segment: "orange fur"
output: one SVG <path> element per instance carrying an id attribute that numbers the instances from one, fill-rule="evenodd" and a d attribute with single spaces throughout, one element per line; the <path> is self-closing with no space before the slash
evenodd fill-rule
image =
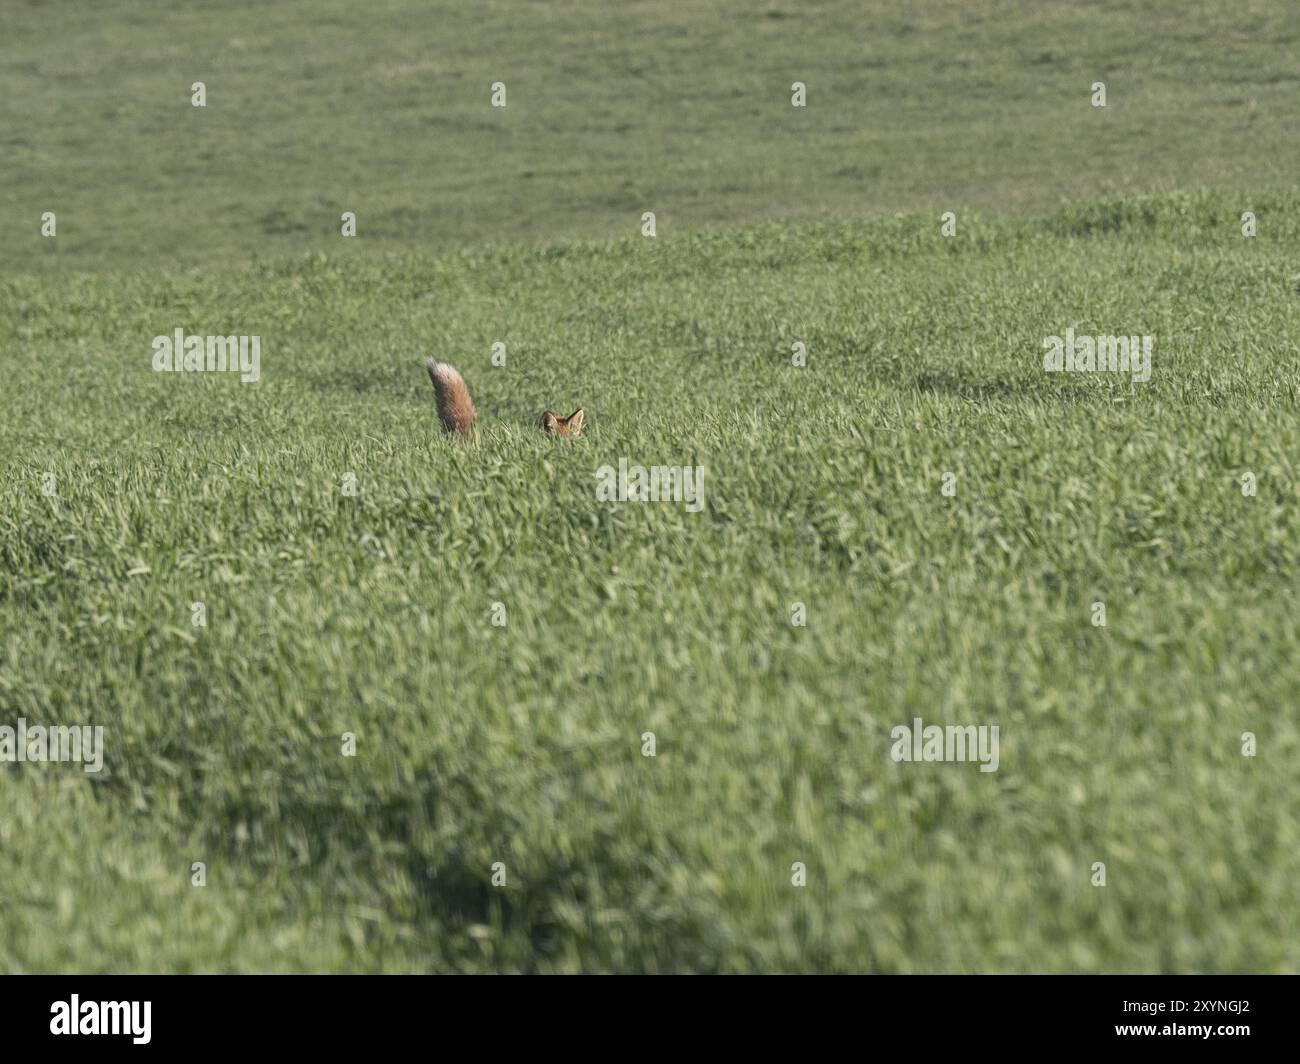
<path id="1" fill-rule="evenodd" d="M 548 435 L 571 436 L 577 436 L 581 434 L 585 417 L 585 413 L 581 408 L 566 418 L 561 418 L 548 409 L 541 419 L 541 430 Z"/>
<path id="2" fill-rule="evenodd" d="M 426 361 L 426 367 L 434 387 L 439 418 L 444 432 L 471 437 L 476 412 L 467 387 L 460 373 L 452 365 L 431 358 Z M 562 418 L 548 410 L 541 419 L 540 426 L 546 435 L 577 436 L 581 434 L 586 413 L 580 408 L 567 417 Z"/>
<path id="3" fill-rule="evenodd" d="M 466 385 L 459 372 L 449 364 L 430 359 L 425 363 L 435 391 L 438 414 L 444 431 L 467 437 L 471 436 L 476 413 Z"/>

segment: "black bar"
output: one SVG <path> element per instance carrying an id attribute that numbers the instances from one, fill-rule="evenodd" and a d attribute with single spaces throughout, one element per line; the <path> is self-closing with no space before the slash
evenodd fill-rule
<path id="1" fill-rule="evenodd" d="M 7 976 L 0 987 L 5 1047 L 40 1051 L 54 1048 L 217 1051 L 275 1048 L 341 1053 L 416 1040 L 433 1051 L 493 1053 L 516 1046 L 535 1052 L 584 1048 L 613 1050 L 658 1044 L 663 1053 L 756 1043 L 765 1052 L 809 1054 L 843 1041 L 872 1053 L 900 1044 L 911 1051 L 1131 1047 L 1135 1050 L 1233 1052 L 1295 1047 L 1295 976 L 1071 976 L 609 977 L 529 978 L 428 976 Z M 74 994 L 85 1029 L 102 1022 L 142 1034 L 51 1033 L 70 1016 Z M 138 1002 L 134 1013 L 100 1004 Z M 147 1043 L 142 1037 L 148 1001 Z"/>

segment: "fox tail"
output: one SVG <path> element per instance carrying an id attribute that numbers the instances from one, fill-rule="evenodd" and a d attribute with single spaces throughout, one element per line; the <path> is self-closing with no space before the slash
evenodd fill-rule
<path id="1" fill-rule="evenodd" d="M 471 435 L 476 412 L 467 387 L 460 373 L 451 365 L 431 358 L 427 360 L 426 366 L 434 388 L 439 418 L 444 432 L 457 434 L 467 437 Z"/>

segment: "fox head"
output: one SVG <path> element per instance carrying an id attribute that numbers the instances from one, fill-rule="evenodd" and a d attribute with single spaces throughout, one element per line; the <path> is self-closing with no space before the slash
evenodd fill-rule
<path id="1" fill-rule="evenodd" d="M 580 408 L 567 417 L 560 417 L 550 410 L 546 411 L 541 420 L 541 429 L 547 435 L 570 436 L 577 436 L 581 434 L 584 421 L 584 411 Z"/>

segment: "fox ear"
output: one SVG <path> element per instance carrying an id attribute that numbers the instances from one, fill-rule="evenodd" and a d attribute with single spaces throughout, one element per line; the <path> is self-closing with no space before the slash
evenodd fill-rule
<path id="1" fill-rule="evenodd" d="M 543 432 L 549 435 L 554 434 L 557 430 L 559 422 L 559 418 L 552 411 L 548 410 L 543 414 L 541 421 L 541 427 Z"/>
<path id="2" fill-rule="evenodd" d="M 581 433 L 583 427 L 585 414 L 584 410 L 579 408 L 565 420 L 571 434 L 576 435 Z"/>

